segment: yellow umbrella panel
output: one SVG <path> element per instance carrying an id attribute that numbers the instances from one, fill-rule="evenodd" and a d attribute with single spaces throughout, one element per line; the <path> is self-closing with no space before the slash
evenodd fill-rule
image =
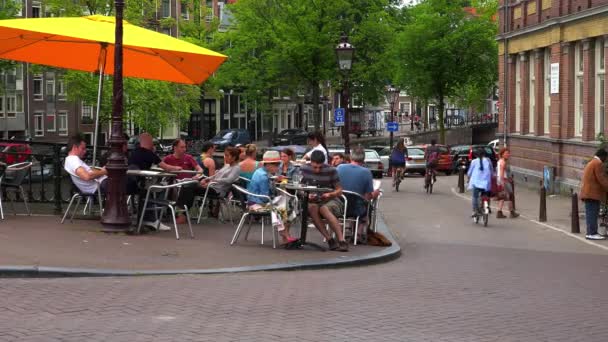
<path id="1" fill-rule="evenodd" d="M 115 24 L 114 17 L 94 15 L 85 17 L 65 18 L 60 17 L 0 20 L 0 58 L 77 70 L 95 72 L 99 70 L 100 60 L 105 45 L 108 58 L 114 55 Z M 191 84 L 201 84 L 224 62 L 226 56 L 167 35 L 149 30 L 124 22 L 123 49 L 123 76 Z M 102 63 L 106 65 L 102 74 L 113 75 L 113 63 Z"/>

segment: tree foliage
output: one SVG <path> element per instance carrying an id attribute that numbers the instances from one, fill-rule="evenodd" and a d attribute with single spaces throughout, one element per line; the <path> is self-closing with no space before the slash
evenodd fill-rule
<path id="1" fill-rule="evenodd" d="M 480 15 L 474 15 L 464 10 L 467 1 L 457 0 L 424 0 L 417 5 L 409 9 L 408 19 L 401 32 L 397 35 L 395 44 L 396 66 L 399 83 L 413 95 L 426 99 L 434 99 L 438 102 L 440 135 L 441 141 L 445 142 L 445 137 L 443 117 L 446 99 L 455 96 L 477 98 L 484 89 L 489 93 L 497 78 L 497 46 L 495 40 L 497 28 L 491 17 L 484 12 Z"/>

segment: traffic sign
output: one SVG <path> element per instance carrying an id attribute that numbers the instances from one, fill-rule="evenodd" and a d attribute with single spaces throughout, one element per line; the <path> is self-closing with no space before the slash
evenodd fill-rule
<path id="1" fill-rule="evenodd" d="M 345 112 L 344 108 L 336 108 L 334 112 L 334 126 L 344 126 L 345 118 Z"/>
<path id="2" fill-rule="evenodd" d="M 397 132 L 399 129 L 398 122 L 387 122 L 386 125 L 387 131 L 392 132 Z"/>

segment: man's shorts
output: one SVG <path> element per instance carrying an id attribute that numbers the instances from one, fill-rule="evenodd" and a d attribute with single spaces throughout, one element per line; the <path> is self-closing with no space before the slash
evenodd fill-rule
<path id="1" fill-rule="evenodd" d="M 337 218 L 339 218 L 343 216 L 343 211 L 344 206 L 341 200 L 337 198 L 333 198 L 323 202 L 312 202 L 309 204 L 315 204 L 319 206 L 320 207 L 327 207 L 333 215 Z"/>

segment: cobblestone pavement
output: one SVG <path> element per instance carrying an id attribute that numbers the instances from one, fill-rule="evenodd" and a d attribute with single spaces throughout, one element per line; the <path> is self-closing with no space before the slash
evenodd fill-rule
<path id="1" fill-rule="evenodd" d="M 491 220 L 488 229 L 473 225 L 468 217 L 470 204 L 452 195 L 446 178 L 441 177 L 433 195 L 422 194 L 422 178 L 406 178 L 403 191 L 395 193 L 389 190 L 382 205 L 386 221 L 401 241 L 404 253 L 401 258 L 389 263 L 356 268 L 223 275 L 114 278 L 0 279 L 0 341 L 450 341 L 608 341 L 607 307 L 608 257 L 604 251 L 523 220 Z"/>

